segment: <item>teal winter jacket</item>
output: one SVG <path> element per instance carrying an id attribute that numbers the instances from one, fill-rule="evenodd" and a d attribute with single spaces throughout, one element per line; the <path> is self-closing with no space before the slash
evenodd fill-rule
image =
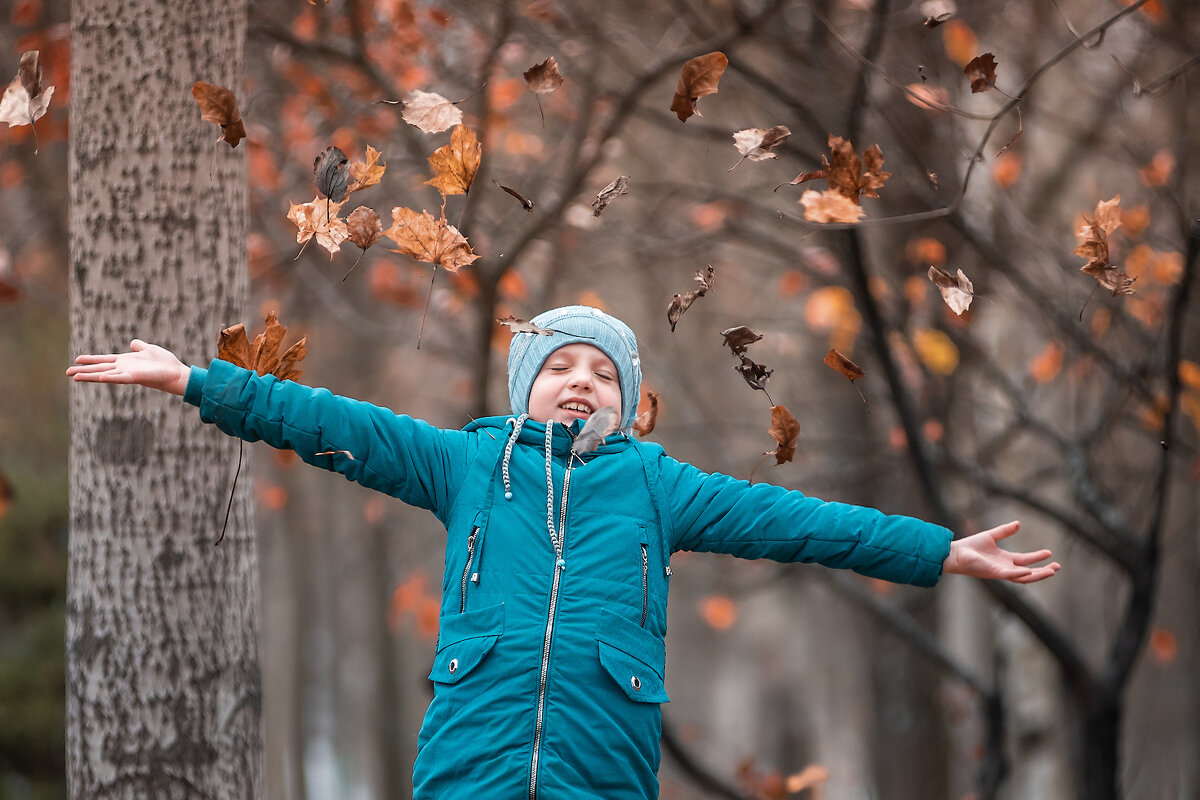
<path id="1" fill-rule="evenodd" d="M 771 485 L 749 483 L 673 460 L 660 447 L 615 434 L 582 459 L 569 455 L 574 429 L 554 423 L 548 439 L 545 424 L 502 417 L 483 418 L 461 430 L 444 430 L 373 405 L 215 361 L 207 370 L 193 367 L 184 400 L 199 407 L 202 419 L 235 436 L 294 451 L 305 461 L 434 513 L 447 529 L 439 634 L 430 677 L 435 691 L 420 731 L 414 774 L 414 798 L 520 800 L 575 798 L 638 800 L 658 797 L 660 704 L 669 700 L 664 686 L 666 615 L 671 553 L 681 550 L 719 552 L 747 558 L 813 562 L 895 582 L 927 586 L 936 583 L 952 537 L 948 530 L 915 519 L 818 499 Z"/>

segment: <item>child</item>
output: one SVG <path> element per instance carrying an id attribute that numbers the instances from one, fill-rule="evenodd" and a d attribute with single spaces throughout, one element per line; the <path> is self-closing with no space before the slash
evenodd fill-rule
<path id="1" fill-rule="evenodd" d="M 666 623 L 670 554 L 679 550 L 722 552 L 742 557 L 818 563 L 892 581 L 929 587 L 945 572 L 1028 583 L 1051 577 L 1060 565 L 1033 566 L 1050 552 L 1009 553 L 996 545 L 1019 528 L 1016 521 L 953 542 L 950 530 L 920 521 L 710 473 L 667 457 L 661 447 L 632 438 L 642 376 L 634 333 L 622 322 L 592 307 L 572 306 L 546 312 L 531 321 L 554 334 L 514 333 L 508 361 L 511 416 L 483 418 L 455 432 L 375 406 L 215 361 L 206 369 L 186 366 L 165 349 L 135 340 L 130 353 L 79 356 L 67 373 L 78 381 L 139 384 L 176 394 L 200 408 L 201 418 L 234 436 L 296 451 L 304 460 L 433 512 L 448 529 L 438 643 L 430 677 L 436 688 L 420 732 L 414 774 L 414 798 L 601 798 L 605 800 L 657 798 Z M 595 451 L 572 455 L 572 440 L 592 413 L 606 406 L 614 408 L 620 426 Z"/>

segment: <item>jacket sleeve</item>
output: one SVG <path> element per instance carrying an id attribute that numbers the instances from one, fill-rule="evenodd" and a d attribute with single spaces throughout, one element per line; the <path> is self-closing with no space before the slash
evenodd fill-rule
<path id="1" fill-rule="evenodd" d="M 812 562 L 894 582 L 930 586 L 937 582 L 953 536 L 947 528 L 910 517 L 887 515 L 873 508 L 826 501 L 769 484 L 753 484 L 720 474 L 709 473 L 665 456 L 660 459 L 660 478 L 673 525 L 673 549 L 725 553 L 744 558 L 765 558 L 786 562 Z"/>
<path id="2" fill-rule="evenodd" d="M 202 420 L 216 425 L 223 432 L 250 442 L 263 441 L 275 448 L 293 450 L 309 464 L 341 473 L 348 479 L 439 514 L 448 513 L 467 463 L 467 451 L 475 442 L 468 433 L 439 429 L 425 422 L 371 404 L 333 394 L 326 390 L 258 374 L 216 359 L 207 370 L 193 366 L 183 400 L 199 407 Z"/>

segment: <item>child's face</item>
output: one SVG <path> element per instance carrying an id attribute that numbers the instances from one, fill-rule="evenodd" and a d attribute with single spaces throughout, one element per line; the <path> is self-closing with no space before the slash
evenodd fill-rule
<path id="1" fill-rule="evenodd" d="M 575 343 L 556 349 L 544 362 L 532 385 L 528 402 L 528 412 L 531 419 L 538 422 L 556 421 L 568 425 L 576 419 L 587 419 L 594 411 L 605 406 L 613 406 L 619 419 L 622 414 L 621 391 L 616 367 L 604 353 L 590 344 Z"/>

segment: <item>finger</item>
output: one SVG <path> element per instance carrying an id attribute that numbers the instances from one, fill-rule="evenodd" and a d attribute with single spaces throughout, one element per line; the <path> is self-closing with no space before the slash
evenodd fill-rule
<path id="1" fill-rule="evenodd" d="M 1046 566 L 1030 570 L 1028 575 L 1020 578 L 1013 579 L 1015 583 L 1028 584 L 1038 582 L 1052 577 L 1060 570 L 1061 566 L 1058 561 Z"/>
<path id="2" fill-rule="evenodd" d="M 1030 566 L 1051 557 L 1052 553 L 1048 548 L 1042 550 L 1023 553 L 1012 553 L 1012 559 L 1014 564 L 1021 566 Z"/>
<path id="3" fill-rule="evenodd" d="M 81 354 L 75 358 L 75 364 L 86 364 L 109 363 L 114 362 L 117 358 L 119 354 Z"/>
<path id="4" fill-rule="evenodd" d="M 131 351 L 138 352 L 146 349 L 150 346 L 144 341 L 136 338 L 130 341 L 130 347 Z"/>
<path id="5" fill-rule="evenodd" d="M 1017 519 L 995 527 L 987 531 L 993 540 L 998 541 L 1009 537 L 1015 534 L 1020 529 L 1020 523 Z"/>

